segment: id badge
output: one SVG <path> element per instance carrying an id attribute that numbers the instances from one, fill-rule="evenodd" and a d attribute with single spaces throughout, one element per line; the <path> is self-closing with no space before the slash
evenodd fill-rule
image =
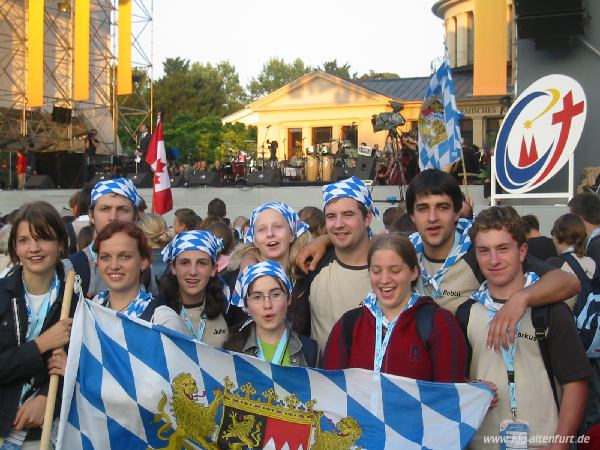
<path id="1" fill-rule="evenodd" d="M 528 422 L 505 420 L 500 423 L 500 441 L 499 450 L 505 450 L 528 449 L 528 431 L 529 427 Z"/>
<path id="2" fill-rule="evenodd" d="M 17 450 L 21 449 L 25 440 L 27 434 L 27 430 L 19 431 L 12 429 L 10 433 L 4 440 L 0 439 L 0 450 Z"/>

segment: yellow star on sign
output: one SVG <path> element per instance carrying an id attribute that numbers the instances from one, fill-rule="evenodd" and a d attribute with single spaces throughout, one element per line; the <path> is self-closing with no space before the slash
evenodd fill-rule
<path id="1" fill-rule="evenodd" d="M 524 122 L 524 126 L 526 129 L 530 129 L 532 126 L 532 122 L 531 120 L 527 120 Z"/>

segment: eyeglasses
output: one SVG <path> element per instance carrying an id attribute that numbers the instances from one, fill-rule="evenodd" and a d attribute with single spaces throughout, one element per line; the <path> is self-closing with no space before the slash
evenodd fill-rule
<path id="1" fill-rule="evenodd" d="M 259 292 L 253 293 L 248 296 L 248 301 L 258 304 L 264 302 L 265 298 L 269 298 L 271 302 L 277 302 L 283 300 L 286 296 L 285 292 L 281 289 L 274 289 L 269 292 L 269 294 L 267 295 Z"/>

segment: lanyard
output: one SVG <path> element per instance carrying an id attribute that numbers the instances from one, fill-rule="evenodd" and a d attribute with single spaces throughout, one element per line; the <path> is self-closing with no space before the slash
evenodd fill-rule
<path id="1" fill-rule="evenodd" d="M 378 304 L 374 313 L 376 321 L 376 333 L 374 359 L 374 371 L 378 373 L 380 372 L 385 354 L 390 341 L 393 329 L 399 319 L 400 315 L 409 308 L 413 306 L 420 298 L 420 294 L 417 292 L 413 292 L 411 297 L 408 302 L 398 316 L 388 325 L 385 336 L 382 340 L 383 330 L 383 313 L 380 306 Z"/>
<path id="2" fill-rule="evenodd" d="M 28 324 L 27 341 L 31 341 L 40 335 L 44 322 L 53 302 L 57 298 L 59 286 L 59 282 L 57 274 L 55 273 L 52 284 L 49 290 L 45 295 L 41 305 L 37 313 L 34 312 L 31 306 L 29 299 L 30 295 L 27 289 L 25 282 L 23 281 L 25 303 L 28 317 Z"/>
<path id="3" fill-rule="evenodd" d="M 589 245 L 594 238 L 599 235 L 600 235 L 600 227 L 597 227 L 597 228 L 593 230 L 591 234 L 589 236 L 586 243 L 586 252 L 587 252 Z"/>
<path id="4" fill-rule="evenodd" d="M 206 315 L 203 309 L 202 310 L 199 324 L 197 330 L 195 329 L 190 317 L 185 307 L 182 305 L 181 313 L 181 317 L 182 317 L 187 328 L 191 333 L 197 340 L 201 341 L 205 330 L 206 324 Z"/>
<path id="5" fill-rule="evenodd" d="M 502 345 L 501 348 L 502 356 L 506 367 L 508 379 L 508 391 L 510 404 L 513 420 L 517 420 L 517 402 L 516 393 L 515 370 L 514 364 L 515 358 L 517 339 L 514 344 L 509 345 L 509 349 L 507 351 Z M 496 312 L 488 310 L 488 316 L 490 320 L 495 316 Z M 518 340 L 518 334 L 520 322 L 516 325 L 516 335 Z"/>
<path id="6" fill-rule="evenodd" d="M 279 342 L 275 353 L 271 361 L 267 361 L 279 365 L 282 363 L 284 356 L 288 343 L 288 332 L 287 327 Z M 258 348 L 257 357 L 261 359 L 266 361 L 262 348 L 260 340 L 257 335 L 257 342 Z"/>

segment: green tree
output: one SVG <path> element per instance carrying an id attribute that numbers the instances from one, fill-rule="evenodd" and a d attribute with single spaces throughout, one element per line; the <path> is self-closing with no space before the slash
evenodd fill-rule
<path id="1" fill-rule="evenodd" d="M 250 96 L 250 100 L 253 101 L 287 84 L 303 75 L 312 71 L 311 67 L 306 65 L 300 58 L 296 58 L 292 63 L 287 63 L 281 58 L 274 57 L 264 64 L 262 70 L 256 78 L 252 78 L 247 88 Z"/>
<path id="2" fill-rule="evenodd" d="M 363 80 L 386 79 L 400 78 L 399 74 L 388 72 L 376 72 L 370 69 L 369 73 L 366 73 L 357 78 Z"/>
<path id="3" fill-rule="evenodd" d="M 325 61 L 320 69 L 321 70 L 329 74 L 337 76 L 346 79 L 356 78 L 356 72 L 352 77 L 350 74 L 350 64 L 346 63 L 341 66 L 337 64 L 337 59 L 330 61 Z"/>

